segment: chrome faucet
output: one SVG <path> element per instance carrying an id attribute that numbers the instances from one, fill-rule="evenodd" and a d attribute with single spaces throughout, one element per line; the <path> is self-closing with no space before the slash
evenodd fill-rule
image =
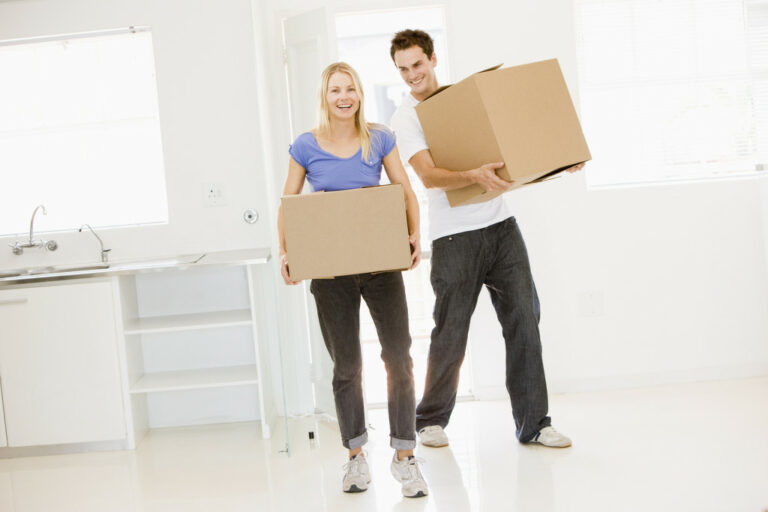
<path id="1" fill-rule="evenodd" d="M 89 224 L 83 224 L 77 231 L 82 232 L 84 228 L 88 228 L 91 232 L 97 239 L 100 245 L 101 253 L 101 261 L 106 263 L 108 260 L 108 254 L 112 249 L 104 249 L 103 241 L 102 240 L 95 231 Z"/>
<path id="2" fill-rule="evenodd" d="M 38 210 L 42 209 L 43 214 L 46 215 L 48 214 L 43 204 L 37 206 L 33 212 L 30 223 L 29 241 L 25 243 L 17 242 L 9 244 L 12 249 L 13 254 L 19 255 L 23 253 L 23 248 L 44 248 L 50 251 L 53 251 L 57 249 L 58 245 L 54 240 L 33 240 L 33 229 L 35 217 Z"/>

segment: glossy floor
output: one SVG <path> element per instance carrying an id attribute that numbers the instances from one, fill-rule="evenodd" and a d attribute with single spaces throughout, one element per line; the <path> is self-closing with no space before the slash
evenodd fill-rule
<path id="1" fill-rule="evenodd" d="M 312 418 L 290 420 L 291 454 L 280 453 L 284 440 L 261 441 L 256 423 L 154 430 L 135 451 L 78 454 L 0 460 L 0 512 L 215 511 L 373 511 L 377 510 L 470 511 L 686 511 L 761 512 L 768 509 L 768 378 L 736 381 L 712 382 L 619 391 L 554 395 L 550 405 L 556 427 L 573 438 L 574 447 L 561 450 L 519 445 L 513 437 L 511 416 L 507 402 L 460 402 L 448 431 L 452 446 L 438 449 L 418 448 L 431 489 L 430 497 L 412 500 L 401 498 L 398 484 L 390 477 L 386 411 L 371 412 L 371 441 L 367 447 L 373 476 L 371 488 L 365 493 L 349 495 L 340 492 L 344 452 L 339 445 L 337 432 L 330 423 Z M 308 431 L 316 432 L 316 441 L 310 446 Z"/>

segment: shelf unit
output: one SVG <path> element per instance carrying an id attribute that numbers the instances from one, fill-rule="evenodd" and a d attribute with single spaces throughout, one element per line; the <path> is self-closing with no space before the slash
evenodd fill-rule
<path id="1" fill-rule="evenodd" d="M 134 384 L 130 390 L 131 394 L 135 394 L 209 388 L 245 385 L 258 385 L 259 381 L 257 365 L 243 365 L 232 367 L 208 368 L 162 372 L 147 373 Z"/>
<path id="2" fill-rule="evenodd" d="M 123 332 L 127 335 L 185 331 L 234 326 L 248 325 L 252 324 L 251 310 L 237 310 L 191 314 L 172 315 L 143 318 L 135 318 L 127 321 Z"/>
<path id="3" fill-rule="evenodd" d="M 224 263 L 211 260 L 209 264 L 195 269 L 173 269 L 140 277 L 133 275 L 114 276 L 119 292 L 114 299 L 122 313 L 118 327 L 124 356 L 123 367 L 128 439 L 129 447 L 134 447 L 152 426 L 152 398 L 165 393 L 200 393 L 226 392 L 227 388 L 249 386 L 254 388 L 244 394 L 249 397 L 254 395 L 259 409 L 250 401 L 242 409 L 254 409 L 260 416 L 262 438 L 269 438 L 271 434 L 270 423 L 275 416 L 270 387 L 270 379 L 265 373 L 268 351 L 258 340 L 257 309 L 259 303 L 255 295 L 253 264 L 267 262 L 269 257 L 267 252 L 260 258 L 250 257 Z M 159 371 L 157 367 L 165 364 L 146 360 L 152 356 L 142 347 L 170 337 L 176 342 L 169 344 L 172 350 L 192 350 L 184 346 L 187 338 L 199 345 L 200 331 L 207 331 L 206 337 L 216 339 L 217 346 L 206 346 L 207 355 L 220 349 L 226 352 L 227 342 L 241 348 L 242 337 L 247 332 L 253 343 L 252 357 L 241 357 L 237 364 L 215 366 L 203 356 L 199 356 L 198 366 Z M 229 281 L 241 275 L 248 285 L 237 282 L 236 290 L 242 298 L 235 304 L 217 304 L 211 293 L 204 293 L 204 287 L 213 288 L 222 296 L 228 296 L 229 288 L 220 289 L 210 286 L 222 264 L 232 267 L 241 267 L 242 273 L 232 270 L 222 273 Z M 212 309 L 226 307 L 230 309 L 197 312 L 175 311 L 166 314 L 164 302 L 155 298 L 153 291 L 162 290 L 166 302 L 195 305 L 195 299 Z M 147 287 L 142 294 L 141 278 L 145 284 L 158 279 L 175 279 L 177 284 L 181 283 L 181 292 L 173 292 L 174 286 L 156 285 Z M 177 354 L 184 365 L 189 365 L 190 354 Z M 162 359 L 166 364 L 174 359 L 174 354 L 166 352 Z M 186 424 L 208 423 L 208 418 L 203 417 Z M 195 293 L 184 294 L 185 280 Z M 227 341 L 234 333 L 240 336 L 239 341 Z M 159 314 L 145 311 L 152 308 L 161 310 Z M 141 308 L 148 302 L 154 302 L 153 306 Z M 241 419 L 225 419 L 222 421 L 241 421 Z"/>

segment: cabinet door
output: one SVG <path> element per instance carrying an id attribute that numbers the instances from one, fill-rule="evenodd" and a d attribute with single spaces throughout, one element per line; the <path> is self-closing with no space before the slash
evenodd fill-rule
<path id="1" fill-rule="evenodd" d="M 2 386 L 8 447 L 114 440 L 125 438 L 124 413 L 121 394 L 117 350 L 117 340 L 111 283 L 102 279 L 42 287 L 0 290 L 0 377 Z"/>

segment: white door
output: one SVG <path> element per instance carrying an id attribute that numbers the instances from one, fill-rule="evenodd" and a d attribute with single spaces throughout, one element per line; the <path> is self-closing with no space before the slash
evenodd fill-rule
<path id="1" fill-rule="evenodd" d="M 318 106 L 317 93 L 321 73 L 324 68 L 334 60 L 335 54 L 330 41 L 334 40 L 333 24 L 329 22 L 328 13 L 322 8 L 283 20 L 284 54 L 288 86 L 292 137 L 294 139 L 300 134 L 313 128 L 316 123 L 316 114 Z M 316 412 L 336 417 L 332 388 L 332 372 L 333 364 L 324 345 L 319 325 L 314 301 L 305 283 L 305 296 L 308 319 L 310 346 L 312 358 L 312 379 L 314 387 L 315 406 Z"/>

